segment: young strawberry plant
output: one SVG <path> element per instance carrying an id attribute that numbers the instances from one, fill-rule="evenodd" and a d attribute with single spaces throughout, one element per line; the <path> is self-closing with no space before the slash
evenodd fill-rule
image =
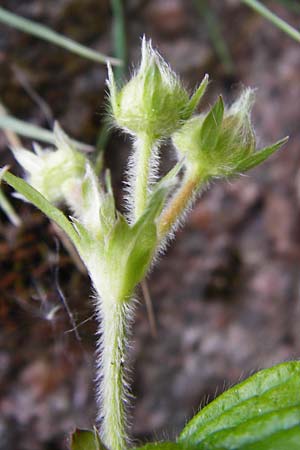
<path id="1" fill-rule="evenodd" d="M 95 363 L 97 370 L 97 397 L 99 410 L 96 428 L 92 431 L 78 431 L 72 436 L 71 450 L 123 450 L 135 447 L 130 438 L 127 413 L 130 388 L 126 376 L 126 348 L 130 326 L 134 316 L 136 287 L 146 276 L 203 189 L 214 179 L 233 177 L 245 172 L 263 162 L 286 142 L 286 138 L 260 150 L 256 149 L 255 133 L 251 123 L 251 110 L 254 100 L 254 91 L 246 88 L 231 106 L 225 106 L 221 96 L 207 113 L 195 114 L 196 109 L 207 88 L 209 76 L 205 76 L 192 96 L 185 90 L 176 74 L 144 38 L 140 65 L 128 83 L 121 87 L 117 86 L 110 65 L 108 67 L 108 80 L 110 115 L 115 126 L 132 136 L 133 147 L 126 174 L 127 189 L 125 197 L 124 214 L 117 210 L 109 172 L 105 174 L 104 183 L 100 183 L 92 163 L 63 132 L 57 123 L 54 128 L 55 149 L 42 149 L 34 143 L 34 152 L 21 148 L 13 148 L 14 156 L 25 171 L 25 180 L 17 177 L 4 168 L 0 176 L 25 199 L 33 204 L 61 227 L 73 243 L 88 271 L 96 298 L 94 302 L 99 323 L 98 346 Z M 288 362 L 260 372 L 222 395 L 201 411 L 186 425 L 176 442 L 168 442 L 148 444 L 143 449 L 256 450 L 300 449 L 300 362 Z M 160 149 L 163 142 L 170 138 L 177 153 L 177 164 L 164 176 L 159 179 L 158 172 L 161 156 Z M 58 205 L 66 205 L 72 215 L 66 216 Z"/>

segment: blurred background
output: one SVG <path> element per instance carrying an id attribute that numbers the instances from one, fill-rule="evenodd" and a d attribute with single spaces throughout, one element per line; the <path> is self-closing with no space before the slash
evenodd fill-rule
<path id="1" fill-rule="evenodd" d="M 186 224 L 148 279 L 157 331 L 150 327 L 144 298 L 140 294 L 129 354 L 134 405 L 132 412 L 132 433 L 137 441 L 173 438 L 198 408 L 228 387 L 258 369 L 282 361 L 300 357 L 300 208 L 300 44 L 238 0 L 129 0 L 123 1 L 123 15 L 118 8 L 122 2 L 104 0 L 1 0 L 1 6 L 32 20 L 40 22 L 98 51 L 126 58 L 125 70 L 119 72 L 119 77 L 126 79 L 139 59 L 141 36 L 145 33 L 192 90 L 208 71 L 212 82 L 201 107 L 211 105 L 221 92 L 230 103 L 244 86 L 257 87 L 257 97 L 253 116 L 259 147 L 290 134 L 289 144 L 265 164 L 237 180 L 216 182 L 204 193 L 189 216 Z M 61 243 L 58 230 L 30 205 L 11 199 L 21 220 L 21 226 L 14 225 L 0 212 L 0 450 L 62 450 L 68 448 L 68 434 L 76 427 L 92 427 L 95 415 L 94 384 L 95 323 L 88 278 L 66 242 Z M 105 134 L 102 123 L 105 116 L 105 67 L 0 23 L 0 101 L 11 115 L 49 130 L 55 117 L 70 136 L 101 148 L 105 166 L 111 168 L 117 201 L 122 201 L 122 180 L 131 143 L 120 133 Z M 269 8 L 296 28 L 300 23 L 300 6 L 298 1 L 265 1 Z M 7 135 L 0 131 L 1 166 L 8 163 L 15 174 L 20 172 L 9 151 Z M 174 162 L 173 151 L 167 144 L 163 150 L 166 166 Z M 23 145 L 31 146 L 31 140 L 21 138 Z M 126 29 L 122 35 L 122 19 Z"/>

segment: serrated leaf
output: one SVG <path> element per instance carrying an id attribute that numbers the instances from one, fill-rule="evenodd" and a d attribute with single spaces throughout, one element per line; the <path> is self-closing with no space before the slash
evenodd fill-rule
<path id="1" fill-rule="evenodd" d="M 71 443 L 71 450 L 107 450 L 101 442 L 98 434 L 96 430 L 93 431 L 89 430 L 77 430 L 72 434 Z"/>
<path id="2" fill-rule="evenodd" d="M 288 362 L 259 372 L 242 383 L 230 389 L 220 396 L 196 415 L 186 426 L 180 436 L 178 442 L 184 442 L 190 445 L 194 445 L 201 450 L 267 450 L 293 450 L 300 449 L 300 362 Z M 298 447 L 293 444 L 298 441 Z M 284 448 L 281 443 L 285 442 Z"/>
<path id="3" fill-rule="evenodd" d="M 244 172 L 249 170 L 260 164 L 265 161 L 265 160 L 279 149 L 288 141 L 288 137 L 283 138 L 283 139 L 268 147 L 266 147 L 259 151 L 251 155 L 240 162 L 234 169 L 235 172 Z"/>
<path id="4" fill-rule="evenodd" d="M 201 143 L 201 147 L 203 151 L 212 152 L 216 145 L 220 132 L 224 114 L 224 103 L 221 95 L 218 100 L 207 115 L 203 122 L 200 135 Z"/>
<path id="5" fill-rule="evenodd" d="M 76 247 L 80 247 L 80 238 L 78 234 L 71 223 L 63 213 L 57 208 L 53 205 L 42 195 L 24 180 L 8 172 L 3 173 L 3 179 L 6 183 L 12 187 L 19 193 L 27 200 L 43 212 L 47 217 L 55 222 L 63 229 L 73 242 Z"/>

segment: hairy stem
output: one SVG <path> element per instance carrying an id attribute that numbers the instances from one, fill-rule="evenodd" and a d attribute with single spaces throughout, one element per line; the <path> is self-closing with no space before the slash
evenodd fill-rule
<path id="1" fill-rule="evenodd" d="M 199 187 L 199 175 L 198 173 L 187 170 L 184 176 L 182 183 L 180 187 L 174 195 L 167 207 L 162 214 L 158 226 L 158 235 L 160 240 L 163 240 L 167 235 L 173 228 L 184 213 L 197 192 Z"/>
<path id="2" fill-rule="evenodd" d="M 137 221 L 144 211 L 147 202 L 149 190 L 149 186 L 155 177 L 156 167 L 156 163 L 155 159 L 156 149 L 151 138 L 150 140 L 146 135 L 142 137 L 138 137 L 135 143 L 133 166 L 134 167 L 133 182 L 134 217 L 134 220 Z"/>
<path id="3" fill-rule="evenodd" d="M 128 441 L 126 431 L 126 414 L 124 402 L 126 401 L 127 389 L 124 373 L 124 364 L 126 348 L 126 325 L 129 312 L 129 308 L 128 304 L 116 299 L 108 297 L 101 300 L 99 317 L 100 325 L 100 332 L 97 367 L 98 399 L 100 411 L 101 425 L 101 436 L 104 443 L 108 449 L 115 450 L 126 450 Z"/>

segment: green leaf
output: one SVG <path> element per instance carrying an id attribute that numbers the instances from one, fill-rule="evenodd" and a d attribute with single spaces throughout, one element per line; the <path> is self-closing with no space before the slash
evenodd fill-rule
<path id="1" fill-rule="evenodd" d="M 71 440 L 71 450 L 106 450 L 104 446 L 101 442 L 98 434 L 96 430 L 93 431 L 89 430 L 76 430 L 73 434 Z"/>
<path id="2" fill-rule="evenodd" d="M 248 171 L 249 170 L 255 167 L 263 162 L 270 156 L 283 146 L 288 140 L 288 136 L 279 141 L 274 144 L 259 151 L 249 156 L 241 161 L 234 169 L 235 173 Z"/>
<path id="3" fill-rule="evenodd" d="M 242 383 L 228 390 L 198 413 L 186 426 L 179 437 L 178 442 L 196 446 L 200 450 L 299 450 L 300 446 L 300 362 L 291 362 L 278 365 L 270 369 L 262 370 Z"/>
<path id="4" fill-rule="evenodd" d="M 221 95 L 218 100 L 207 115 L 202 125 L 200 137 L 201 141 L 201 147 L 203 151 L 208 152 L 212 152 L 216 145 L 220 132 L 224 114 L 224 103 Z"/>
<path id="5" fill-rule="evenodd" d="M 73 242 L 76 247 L 80 248 L 80 238 L 78 234 L 71 223 L 63 213 L 57 208 L 53 205 L 43 196 L 36 190 L 25 181 L 9 172 L 5 172 L 3 175 L 3 179 L 6 183 L 12 187 L 19 193 L 27 200 L 43 212 L 47 217 L 55 222 L 63 229 Z"/>

